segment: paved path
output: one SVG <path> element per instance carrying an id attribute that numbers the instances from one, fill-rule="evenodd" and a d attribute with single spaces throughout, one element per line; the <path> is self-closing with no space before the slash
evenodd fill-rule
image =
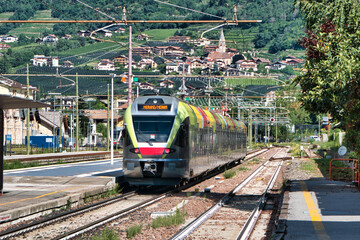
<path id="1" fill-rule="evenodd" d="M 360 193 L 357 187 L 350 183 L 336 181 L 322 180 L 313 179 L 315 180 L 297 181 L 291 183 L 290 191 L 287 198 L 288 210 L 286 225 L 286 229 L 285 240 L 296 239 L 300 240 L 313 239 L 334 239 L 347 240 L 360 239 Z"/>

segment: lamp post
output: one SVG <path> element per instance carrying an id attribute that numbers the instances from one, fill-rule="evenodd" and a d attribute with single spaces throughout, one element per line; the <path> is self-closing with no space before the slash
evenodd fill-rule
<path id="1" fill-rule="evenodd" d="M 111 165 L 115 164 L 114 163 L 114 145 L 113 147 L 114 141 L 114 79 L 116 76 L 116 74 L 112 73 L 110 74 L 111 80 L 111 129 L 110 127 L 111 135 L 111 146 L 110 150 L 111 154 Z"/>
<path id="2" fill-rule="evenodd" d="M 53 101 L 54 99 L 53 104 L 54 104 L 53 109 L 53 136 L 52 140 L 53 148 L 53 154 L 55 151 L 55 96 L 57 95 L 61 95 L 61 93 L 49 93 L 49 95 L 53 95 Z M 61 126 L 61 120 L 60 122 L 60 128 Z"/>

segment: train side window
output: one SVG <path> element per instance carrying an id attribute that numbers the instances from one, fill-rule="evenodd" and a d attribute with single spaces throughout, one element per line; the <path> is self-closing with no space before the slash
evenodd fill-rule
<path id="1" fill-rule="evenodd" d="M 128 133 L 128 130 L 127 132 L 125 128 L 122 133 L 122 135 L 124 138 L 124 146 L 126 147 L 130 145 L 131 143 L 131 139 Z"/>
<path id="2" fill-rule="evenodd" d="M 183 122 L 180 127 L 174 143 L 176 145 L 182 147 L 186 147 L 189 143 L 189 118 L 186 118 Z"/>

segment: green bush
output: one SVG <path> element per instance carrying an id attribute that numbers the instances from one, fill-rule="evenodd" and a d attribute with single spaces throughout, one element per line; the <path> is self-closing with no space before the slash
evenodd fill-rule
<path id="1" fill-rule="evenodd" d="M 136 225 L 132 226 L 127 229 L 126 230 L 126 237 L 128 238 L 132 238 L 138 234 L 140 234 L 142 229 L 142 224 L 138 225 Z"/>
<path id="2" fill-rule="evenodd" d="M 223 174 L 223 175 L 225 179 L 229 179 L 235 176 L 236 175 L 236 171 L 232 169 L 228 170 L 226 170 Z"/>
<path id="3" fill-rule="evenodd" d="M 179 209 L 177 209 L 174 215 L 163 217 L 159 217 L 153 220 L 152 227 L 155 229 L 161 227 L 167 227 L 181 224 L 185 222 L 185 217 L 186 213 L 184 211 L 182 212 L 179 211 Z"/>
<path id="4" fill-rule="evenodd" d="M 113 229 L 105 228 L 105 229 L 101 231 L 101 233 L 97 236 L 91 238 L 91 240 L 120 240 L 120 238 L 119 238 L 117 233 Z"/>

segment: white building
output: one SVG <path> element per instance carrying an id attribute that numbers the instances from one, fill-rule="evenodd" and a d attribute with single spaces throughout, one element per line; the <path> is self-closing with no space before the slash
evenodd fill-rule
<path id="1" fill-rule="evenodd" d="M 0 37 L 0 42 L 2 42 L 9 43 L 18 41 L 18 38 L 16 36 L 10 35 L 3 35 L 1 36 Z"/>
<path id="2" fill-rule="evenodd" d="M 59 66 L 59 62 L 58 57 L 54 57 L 42 55 L 34 55 L 33 59 L 30 60 L 30 62 L 33 66 L 37 66 L 41 67 L 46 66 L 51 67 L 57 67 Z"/>
<path id="3" fill-rule="evenodd" d="M 114 62 L 108 59 L 103 59 L 97 64 L 99 65 L 95 66 L 95 69 L 101 70 L 114 71 L 115 69 Z"/>
<path id="4" fill-rule="evenodd" d="M 43 37 L 42 41 L 45 43 L 56 43 L 58 41 L 58 37 L 52 34 L 50 34 L 48 35 L 44 37 Z"/>

